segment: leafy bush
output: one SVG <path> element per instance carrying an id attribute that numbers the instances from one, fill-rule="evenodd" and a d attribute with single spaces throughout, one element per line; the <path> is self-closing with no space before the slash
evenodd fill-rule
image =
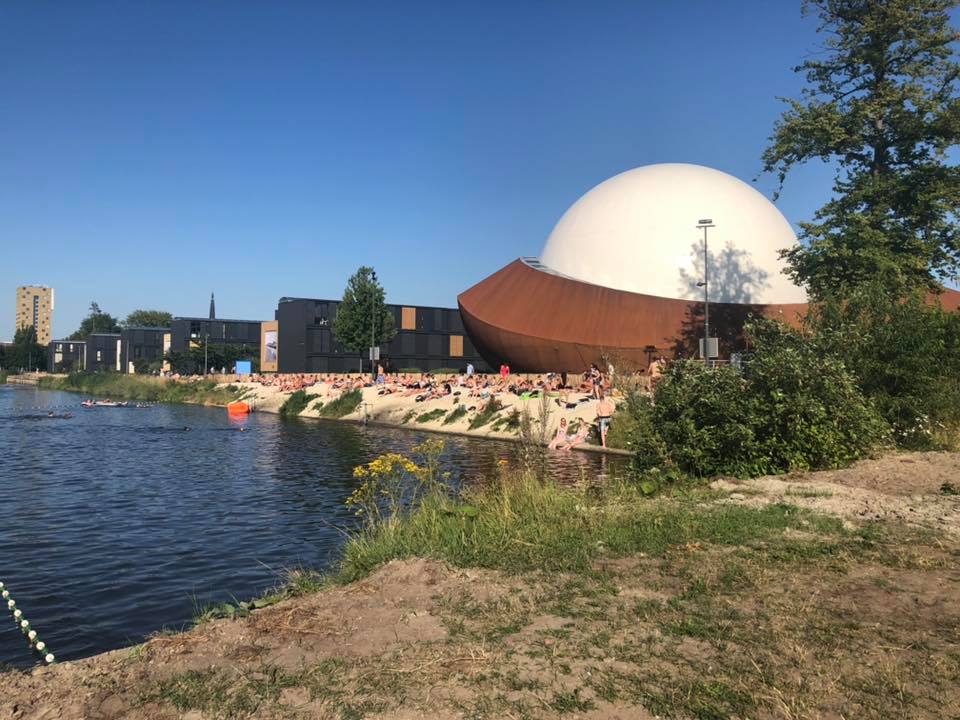
<path id="1" fill-rule="evenodd" d="M 337 398 L 324 405 L 319 411 L 319 416 L 325 418 L 341 418 L 355 411 L 362 401 L 362 393 L 360 389 L 355 389 L 342 394 Z"/>
<path id="2" fill-rule="evenodd" d="M 8 375 L 7 371 L 1 370 L 0 371 L 0 384 L 6 384 Z"/>
<path id="3" fill-rule="evenodd" d="M 404 374 L 421 374 L 422 370 L 417 367 L 406 367 L 404 368 L 400 368 L 397 372 Z"/>
<path id="4" fill-rule="evenodd" d="M 839 359 L 820 353 L 817 347 L 789 328 L 771 320 L 753 320 L 745 329 L 755 349 L 743 375 L 728 367 L 712 369 L 694 361 L 677 361 L 656 389 L 654 412 L 656 425 L 672 460 L 683 470 L 700 475 L 730 474 L 750 476 L 804 469 L 842 468 L 867 454 L 886 440 L 888 429 L 881 416 L 860 391 L 854 379 Z"/>
<path id="5" fill-rule="evenodd" d="M 863 393 L 871 399 L 892 429 L 894 440 L 903 447 L 919 449 L 956 446 L 960 427 L 960 314 L 947 312 L 920 293 L 901 298 L 892 297 L 881 284 L 870 284 L 860 288 L 844 301 L 830 299 L 811 309 L 807 323 L 815 341 L 823 352 L 838 356 L 854 375 Z"/>
<path id="6" fill-rule="evenodd" d="M 309 397 L 305 390 L 297 390 L 290 395 L 284 402 L 279 409 L 280 414 L 286 416 L 297 416 L 306 409 L 309 402 Z"/>
<path id="7" fill-rule="evenodd" d="M 458 375 L 460 372 L 460 370 L 455 368 L 450 368 L 442 367 L 430 371 L 430 375 Z"/>
<path id="8" fill-rule="evenodd" d="M 635 391 L 628 394 L 624 402 L 619 405 L 612 419 L 607 436 L 608 447 L 630 450 L 634 451 L 634 466 L 639 470 L 645 470 L 663 465 L 668 459 L 667 448 L 657 429 L 653 405 L 650 398 Z"/>

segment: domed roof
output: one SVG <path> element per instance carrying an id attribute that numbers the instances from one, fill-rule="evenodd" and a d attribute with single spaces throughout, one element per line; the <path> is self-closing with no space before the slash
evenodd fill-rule
<path id="1" fill-rule="evenodd" d="M 797 239 L 787 220 L 767 198 L 743 181 L 721 171 L 692 164 L 670 163 L 645 166 L 616 175 L 593 188 L 569 208 L 551 233 L 540 256 L 541 264 L 556 272 L 584 282 L 632 292 L 678 299 L 702 299 L 704 290 L 696 285 L 703 279 L 703 231 L 696 227 L 700 219 L 710 219 L 715 226 L 708 229 L 710 300 L 716 302 L 779 304 L 806 302 L 806 293 L 781 272 L 785 266 L 777 251 L 794 245 Z"/>

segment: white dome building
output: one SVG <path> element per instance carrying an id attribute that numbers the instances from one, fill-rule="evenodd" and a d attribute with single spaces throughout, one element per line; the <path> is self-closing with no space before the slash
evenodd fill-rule
<path id="1" fill-rule="evenodd" d="M 565 212 L 549 237 L 540 256 L 540 263 L 550 270 L 584 282 L 625 291 L 678 299 L 701 299 L 703 292 L 695 284 L 703 279 L 703 232 L 695 227 L 700 219 L 709 218 L 715 226 L 708 229 L 711 301 L 742 303 L 805 303 L 806 293 L 786 276 L 778 251 L 795 245 L 797 239 L 787 220 L 768 199 L 745 182 L 721 171 L 693 164 L 667 163 L 646 166 L 623 172 L 592 188 Z"/>
<path id="2" fill-rule="evenodd" d="M 550 235 L 539 258 L 519 258 L 461 294 L 458 301 L 465 329 L 482 355 L 493 366 L 506 361 L 513 369 L 531 371 L 581 371 L 592 362 L 610 361 L 626 367 L 644 367 L 655 354 L 693 354 L 704 331 L 703 287 L 698 285 L 704 278 L 703 231 L 696 227 L 702 218 L 712 221 L 708 232 L 711 335 L 720 338 L 721 354 L 743 348 L 742 327 L 748 316 L 760 314 L 797 324 L 806 308 L 806 293 L 786 276 L 779 251 L 797 243 L 790 224 L 770 201 L 743 181 L 720 171 L 692 164 L 657 164 L 624 172 L 594 187 L 567 210 Z"/>

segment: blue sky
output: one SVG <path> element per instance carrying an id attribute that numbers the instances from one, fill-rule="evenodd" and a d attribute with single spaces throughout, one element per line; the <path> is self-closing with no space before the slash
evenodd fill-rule
<path id="1" fill-rule="evenodd" d="M 15 286 L 37 282 L 56 287 L 55 336 L 74 331 L 92 299 L 118 317 L 136 308 L 161 308 L 179 315 L 205 315 L 211 289 L 223 317 L 271 319 L 279 296 L 340 297 L 347 277 L 362 263 L 375 266 L 392 302 L 454 306 L 457 294 L 520 255 L 535 255 L 566 208 L 593 185 L 619 172 L 656 161 L 709 164 L 750 182 L 761 170 L 760 155 L 782 105 L 776 97 L 797 95 L 801 81 L 790 69 L 816 48 L 815 21 L 801 17 L 799 0 L 644 2 L 218 2 L 52 2 L 5 1 L 0 13 L 0 339 L 13 336 Z M 812 165 L 790 177 L 778 205 L 791 222 L 807 219 L 829 196 L 830 172 Z M 756 187 L 769 194 L 775 179 L 761 176 Z"/>

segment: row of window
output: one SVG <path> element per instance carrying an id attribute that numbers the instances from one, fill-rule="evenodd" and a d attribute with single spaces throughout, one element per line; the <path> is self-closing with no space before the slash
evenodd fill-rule
<path id="1" fill-rule="evenodd" d="M 456 357 L 472 356 L 476 354 L 472 344 L 462 335 L 449 335 L 445 334 L 405 332 L 401 331 L 388 343 L 382 349 L 382 354 L 389 356 L 405 356 Z M 331 329 L 324 327 L 312 327 L 307 329 L 306 344 L 307 354 L 348 354 L 335 342 Z"/>

